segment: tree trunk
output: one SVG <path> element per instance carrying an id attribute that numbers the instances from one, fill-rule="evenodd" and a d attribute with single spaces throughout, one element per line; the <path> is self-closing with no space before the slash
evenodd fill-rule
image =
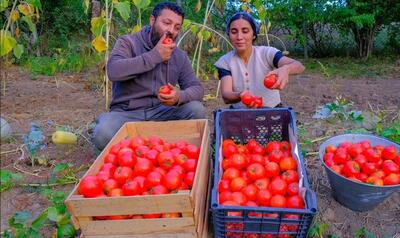
<path id="1" fill-rule="evenodd" d="M 360 29 L 356 28 L 358 27 L 353 27 L 352 30 L 358 50 L 358 56 L 363 59 L 368 59 L 371 53 L 372 53 L 373 45 L 375 34 L 377 28 L 378 27 L 374 26 L 371 28 L 364 27 Z"/>
<path id="2" fill-rule="evenodd" d="M 96 0 L 92 0 L 91 3 L 91 18 L 95 17 L 99 17 L 101 14 L 101 5 L 100 1 Z M 94 38 L 93 34 L 89 34 L 89 39 L 90 37 L 89 41 L 91 42 Z M 90 28 L 89 29 L 90 31 Z"/>

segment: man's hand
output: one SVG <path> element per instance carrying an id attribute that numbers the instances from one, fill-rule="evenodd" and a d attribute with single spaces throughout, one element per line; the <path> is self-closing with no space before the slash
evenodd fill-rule
<path id="1" fill-rule="evenodd" d="M 275 84 L 271 87 L 271 89 L 275 89 L 282 90 L 285 88 L 288 83 L 289 79 L 289 71 L 287 67 L 288 66 L 283 66 L 279 68 L 269 72 L 266 76 L 266 77 L 272 74 L 278 75 L 277 76 L 277 80 Z"/>
<path id="2" fill-rule="evenodd" d="M 167 41 L 172 43 L 169 44 L 165 44 L 162 42 L 166 40 L 166 34 L 164 34 L 159 41 L 155 47 L 156 49 L 159 53 L 160 54 L 163 61 L 163 62 L 168 61 L 171 57 L 173 52 L 176 47 L 176 45 L 174 41 L 173 40 Z"/>
<path id="3" fill-rule="evenodd" d="M 168 106 L 172 106 L 176 105 L 179 100 L 180 92 L 178 88 L 174 87 L 173 88 L 169 94 L 158 93 L 158 98 L 162 104 Z"/>

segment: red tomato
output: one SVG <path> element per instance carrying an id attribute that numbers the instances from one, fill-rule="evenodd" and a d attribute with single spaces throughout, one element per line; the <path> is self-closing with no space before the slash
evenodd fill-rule
<path id="1" fill-rule="evenodd" d="M 303 198 L 299 195 L 295 195 L 288 197 L 286 201 L 286 206 L 289 208 L 296 208 L 301 209 L 305 207 Z"/>
<path id="2" fill-rule="evenodd" d="M 255 108 L 261 108 L 263 105 L 263 101 L 262 97 L 254 97 L 253 106 Z"/>
<path id="3" fill-rule="evenodd" d="M 114 173 L 114 179 L 121 185 L 125 184 L 125 182 L 133 177 L 133 171 L 132 169 L 128 167 L 123 167 L 123 166 L 121 167 L 117 167 L 116 171 Z"/>
<path id="4" fill-rule="evenodd" d="M 138 159 L 134 167 L 134 172 L 136 176 L 146 176 L 152 171 L 154 167 L 153 163 L 149 160 L 147 159 L 141 158 L 139 159 Z"/>
<path id="5" fill-rule="evenodd" d="M 116 189 L 112 189 L 109 193 L 108 196 L 110 197 L 114 197 L 123 196 L 124 194 L 123 195 L 123 190 L 120 188 L 114 188 Z"/>
<path id="6" fill-rule="evenodd" d="M 286 157 L 282 159 L 279 163 L 280 169 L 281 171 L 292 170 L 296 170 L 297 168 L 297 164 L 296 160 L 293 159 L 293 157 Z"/>
<path id="7" fill-rule="evenodd" d="M 148 150 L 145 154 L 145 158 L 150 160 L 155 166 L 158 165 L 157 157 L 159 153 L 158 151 L 154 149 L 152 149 Z"/>
<path id="8" fill-rule="evenodd" d="M 190 187 L 194 186 L 193 185 L 195 174 L 195 172 L 188 172 L 185 177 L 184 180 L 185 183 Z"/>
<path id="9" fill-rule="evenodd" d="M 286 207 L 287 204 L 286 197 L 280 194 L 276 194 L 272 196 L 270 200 L 270 206 L 273 207 L 278 207 L 282 208 Z"/>
<path id="10" fill-rule="evenodd" d="M 246 145 L 250 152 L 253 153 L 254 148 L 258 145 L 260 144 L 254 139 L 250 139 L 247 143 Z"/>
<path id="11" fill-rule="evenodd" d="M 270 200 L 272 196 L 272 193 L 267 189 L 262 189 L 261 191 L 260 189 L 257 195 L 257 203 L 261 206 L 270 206 Z"/>
<path id="12" fill-rule="evenodd" d="M 169 171 L 169 172 L 174 170 L 181 174 L 181 175 L 185 175 L 185 169 L 180 165 L 175 165 L 171 167 Z"/>
<path id="13" fill-rule="evenodd" d="M 362 182 L 366 183 L 368 176 L 367 174 L 363 173 L 358 173 L 357 175 L 356 173 L 356 178 Z"/>
<path id="14" fill-rule="evenodd" d="M 194 145 L 189 144 L 189 145 L 186 146 L 185 153 L 190 159 L 196 159 L 196 161 L 199 157 L 200 152 L 200 148 Z"/>
<path id="15" fill-rule="evenodd" d="M 223 153 L 223 157 L 227 159 L 229 159 L 233 154 L 238 153 L 238 149 L 236 145 L 234 144 L 228 144 L 225 146 L 223 146 L 222 153 Z"/>
<path id="16" fill-rule="evenodd" d="M 181 217 L 181 213 L 165 213 L 160 217 L 165 218 L 177 218 Z"/>
<path id="17" fill-rule="evenodd" d="M 114 145 L 113 145 L 110 150 L 109 153 L 109 154 L 113 154 L 117 155 L 119 150 L 121 149 L 121 145 L 122 144 L 118 143 Z"/>
<path id="18" fill-rule="evenodd" d="M 281 178 L 279 177 L 275 177 L 271 182 L 269 188 L 272 194 L 276 194 L 285 195 L 287 191 L 287 182 Z"/>
<path id="19" fill-rule="evenodd" d="M 231 191 L 237 192 L 242 190 L 243 188 L 247 186 L 247 185 L 246 181 L 242 178 L 241 177 L 237 177 L 233 179 L 232 179 L 230 183 L 230 187 Z"/>
<path id="20" fill-rule="evenodd" d="M 256 201 L 258 192 L 258 188 L 254 184 L 250 184 L 248 185 L 241 190 L 241 192 L 249 199 L 247 200 Z"/>
<path id="21" fill-rule="evenodd" d="M 325 152 L 328 153 L 333 153 L 334 155 L 335 151 L 336 153 L 337 147 L 333 145 L 328 145 L 327 147 L 326 145 Z"/>
<path id="22" fill-rule="evenodd" d="M 258 187 L 256 188 L 260 189 L 258 190 L 267 189 L 270 183 L 270 182 L 269 178 L 261 178 L 263 179 L 258 179 L 254 181 L 254 185 Z"/>
<path id="23" fill-rule="evenodd" d="M 345 163 L 343 168 L 342 171 L 343 175 L 345 175 L 347 177 L 351 177 L 356 176 L 356 174 L 360 173 L 360 167 L 358 163 L 354 161 L 350 160 Z"/>
<path id="24" fill-rule="evenodd" d="M 256 180 L 265 177 L 266 173 L 266 171 L 263 165 L 258 163 L 252 163 L 254 164 L 250 164 L 247 168 L 247 175 L 250 180 Z"/>
<path id="25" fill-rule="evenodd" d="M 111 163 L 115 165 L 116 166 L 118 166 L 118 162 L 117 155 L 115 154 L 109 153 L 109 155 L 108 153 L 104 159 L 104 163 Z"/>
<path id="26" fill-rule="evenodd" d="M 178 189 L 181 185 L 183 177 L 182 178 L 182 174 L 180 174 L 176 171 L 171 171 L 167 173 L 164 180 L 164 184 L 166 188 L 170 190 L 174 190 Z"/>
<path id="27" fill-rule="evenodd" d="M 230 191 L 230 180 L 227 180 L 223 179 L 221 180 L 220 181 L 218 186 L 218 190 L 220 193 L 226 191 Z"/>
<path id="28" fill-rule="evenodd" d="M 281 150 L 281 143 L 277 141 L 272 141 L 268 143 L 265 148 L 265 152 L 268 154 L 270 154 L 272 151 L 277 150 Z"/>
<path id="29" fill-rule="evenodd" d="M 127 181 L 122 187 L 122 189 L 124 196 L 129 196 L 138 195 L 142 193 L 140 186 L 137 181 Z"/>
<path id="30" fill-rule="evenodd" d="M 279 163 L 273 162 L 268 162 L 265 167 L 266 173 L 265 172 L 266 177 L 270 177 L 272 178 L 278 176 L 279 176 L 280 172 L 280 168 L 278 164 Z"/>
<path id="31" fill-rule="evenodd" d="M 268 154 L 268 157 L 271 162 L 275 162 L 279 164 L 280 162 L 283 158 L 283 152 L 280 150 L 273 150 L 272 152 Z"/>
<path id="32" fill-rule="evenodd" d="M 167 194 L 169 193 L 168 189 L 163 185 L 159 184 L 161 185 L 156 185 L 156 186 L 150 189 L 150 194 L 154 195 Z"/>
<path id="33" fill-rule="evenodd" d="M 361 141 L 360 143 L 364 151 L 365 150 L 371 148 L 371 145 L 369 141 Z"/>
<path id="34" fill-rule="evenodd" d="M 226 201 L 231 200 L 231 194 L 233 194 L 229 191 L 222 191 L 224 192 L 220 192 L 219 195 L 219 203 L 221 204 L 225 202 Z"/>
<path id="35" fill-rule="evenodd" d="M 264 155 L 264 147 L 262 145 L 258 145 L 253 149 L 253 153 L 256 154 L 260 155 Z"/>
<path id="36" fill-rule="evenodd" d="M 289 142 L 287 141 L 281 141 L 281 149 L 282 151 L 286 151 L 290 152 L 291 151 L 291 147 Z"/>
<path id="37" fill-rule="evenodd" d="M 340 174 L 341 174 L 343 166 L 344 165 L 333 165 L 331 168 L 335 173 Z"/>
<path id="38" fill-rule="evenodd" d="M 119 187 L 119 186 L 118 182 L 114 179 L 110 179 L 106 180 L 103 184 L 103 190 L 106 195 L 108 195 L 108 194 L 111 190 Z"/>
<path id="39" fill-rule="evenodd" d="M 369 175 L 373 173 L 378 170 L 377 169 L 376 164 L 371 162 L 367 162 L 363 164 L 362 167 L 361 171 L 364 173 Z"/>
<path id="40" fill-rule="evenodd" d="M 342 148 L 347 150 L 352 144 L 351 142 L 347 141 L 344 142 L 339 145 L 339 148 Z"/>
<path id="41" fill-rule="evenodd" d="M 158 162 L 159 166 L 167 170 L 171 168 L 175 163 L 174 155 L 169 151 L 166 151 L 159 153 L 157 157 Z"/>
<path id="42" fill-rule="evenodd" d="M 362 154 L 358 154 L 355 158 L 354 161 L 356 162 L 362 167 L 367 161 L 366 157 Z"/>
<path id="43" fill-rule="evenodd" d="M 299 176 L 297 171 L 293 170 L 288 170 L 286 171 L 281 174 L 281 178 L 287 182 L 287 184 L 293 183 L 294 182 L 298 182 L 299 180 Z"/>
<path id="44" fill-rule="evenodd" d="M 277 82 L 277 75 L 275 74 L 270 74 L 270 75 L 265 77 L 263 83 L 266 88 L 271 89 L 272 89 L 273 85 Z"/>
<path id="45" fill-rule="evenodd" d="M 102 183 L 107 180 L 111 178 L 111 174 L 107 171 L 98 171 L 100 172 L 96 175 L 97 177 L 100 181 Z"/>
<path id="46" fill-rule="evenodd" d="M 355 158 L 357 155 L 362 153 L 363 152 L 363 148 L 361 144 L 359 143 L 355 143 L 357 144 L 352 144 L 348 149 L 348 151 L 347 149 L 349 155 L 353 158 Z"/>
<path id="47" fill-rule="evenodd" d="M 335 163 L 333 159 L 334 155 L 333 153 L 329 152 L 330 153 L 326 153 L 324 156 L 324 160 L 325 164 L 329 167 L 332 167 Z"/>
<path id="48" fill-rule="evenodd" d="M 188 157 L 184 154 L 176 154 L 178 155 L 174 155 L 175 163 L 179 165 L 183 165 L 188 159 Z"/>
<path id="49" fill-rule="evenodd" d="M 240 173 L 240 171 L 238 169 L 234 168 L 228 168 L 227 170 L 223 172 L 222 178 L 224 179 L 231 180 L 237 177 L 239 177 Z"/>
<path id="50" fill-rule="evenodd" d="M 126 152 L 120 153 L 118 155 L 118 162 L 119 166 L 133 167 L 136 163 L 136 157 L 133 152 L 134 151 L 124 151 Z"/>
<path id="51" fill-rule="evenodd" d="M 241 192 L 233 192 L 231 196 L 232 200 L 239 204 L 240 205 L 244 205 L 248 200 L 246 196 Z"/>
<path id="52" fill-rule="evenodd" d="M 251 107 L 253 104 L 254 100 L 254 96 L 249 93 L 244 93 L 246 94 L 242 95 L 241 100 L 243 104 L 249 107 Z"/>
<path id="53" fill-rule="evenodd" d="M 395 185 L 400 184 L 400 174 L 396 173 L 390 173 L 390 174 L 386 176 L 383 180 L 383 184 L 386 185 Z"/>
<path id="54" fill-rule="evenodd" d="M 146 191 L 147 191 L 147 185 L 146 178 L 143 176 L 137 176 L 133 178 L 132 181 L 136 181 L 139 185 L 140 189 L 142 192 L 142 193 Z"/>
<path id="55" fill-rule="evenodd" d="M 384 161 L 383 161 L 382 165 L 382 169 L 386 175 L 390 174 L 391 173 L 398 173 L 400 169 L 398 165 L 391 160 L 386 160 Z"/>
<path id="56" fill-rule="evenodd" d="M 231 166 L 230 159 L 223 159 L 221 165 L 221 166 L 224 172 L 226 170 Z"/>
<path id="57" fill-rule="evenodd" d="M 143 218 L 146 219 L 160 218 L 161 216 L 161 214 L 143 214 Z"/>
<path id="58" fill-rule="evenodd" d="M 249 156 L 249 162 L 250 164 L 257 163 L 264 165 L 265 163 L 265 158 L 260 154 L 252 154 L 250 155 Z"/>
<path id="59" fill-rule="evenodd" d="M 186 172 L 195 172 L 197 167 L 197 164 L 198 160 L 194 159 L 189 159 L 182 165 Z"/>
<path id="60" fill-rule="evenodd" d="M 158 172 L 162 175 L 165 176 L 167 172 L 166 171 L 166 170 L 160 167 L 155 167 L 153 170 L 153 171 Z"/>
<path id="61" fill-rule="evenodd" d="M 133 138 L 132 137 L 130 144 L 130 146 L 134 149 L 138 148 L 137 147 L 146 145 L 147 142 L 146 141 L 144 138 L 137 136 Z"/>
<path id="62" fill-rule="evenodd" d="M 227 206 L 239 206 L 240 204 L 233 200 L 228 200 L 229 201 L 225 201 L 223 204 L 222 202 L 222 205 Z M 228 212 L 228 216 L 241 216 L 241 212 Z"/>
<path id="63" fill-rule="evenodd" d="M 183 151 L 186 147 L 188 144 L 185 140 L 177 140 L 175 143 L 175 147 L 176 147 Z"/>
<path id="64" fill-rule="evenodd" d="M 146 187 L 148 187 L 150 188 L 155 186 L 161 184 L 164 176 L 159 172 L 155 171 L 153 171 L 148 174 L 147 175 L 145 182 L 146 180 Z"/>
<path id="65" fill-rule="evenodd" d="M 243 155 L 239 154 L 233 154 L 230 159 L 230 164 L 231 166 L 240 170 L 245 167 L 246 167 L 247 163 L 246 159 Z"/>
<path id="66" fill-rule="evenodd" d="M 383 180 L 382 179 L 375 176 L 371 176 L 367 178 L 367 183 L 379 186 L 383 186 L 384 184 Z"/>
<path id="67" fill-rule="evenodd" d="M 79 185 L 78 192 L 85 197 L 90 198 L 96 197 L 102 194 L 103 192 L 102 185 L 99 179 L 95 176 L 85 176 L 81 181 Z"/>
<path id="68" fill-rule="evenodd" d="M 298 182 L 293 182 L 289 184 L 288 185 L 287 190 L 287 194 L 290 195 L 295 195 L 299 193 L 299 186 Z"/>
<path id="69" fill-rule="evenodd" d="M 163 145 L 164 143 L 163 139 L 161 137 L 153 135 L 154 136 L 149 136 L 148 138 L 148 142 L 150 147 L 153 147 L 157 145 Z"/>
<path id="70" fill-rule="evenodd" d="M 168 95 L 172 93 L 173 89 L 174 88 L 170 85 L 164 85 L 159 88 L 159 92 L 160 94 L 164 94 Z M 164 41 L 169 39 L 167 38 Z"/>
<path id="71" fill-rule="evenodd" d="M 339 148 L 338 148 L 335 154 L 334 159 L 335 164 L 344 164 L 349 158 L 348 159 L 347 149 L 341 147 Z"/>
<path id="72" fill-rule="evenodd" d="M 162 42 L 162 44 L 166 44 L 167 45 L 175 43 L 174 42 L 172 38 L 168 37 L 166 37 Z"/>
<path id="73" fill-rule="evenodd" d="M 146 153 L 150 150 L 150 148 L 144 145 L 140 146 L 139 146 L 135 148 L 135 155 L 138 157 L 145 157 Z"/>
<path id="74" fill-rule="evenodd" d="M 379 155 L 374 149 L 370 148 L 370 149 L 365 150 L 364 149 L 363 154 L 369 162 L 373 162 L 375 163 L 379 161 L 381 159 Z"/>

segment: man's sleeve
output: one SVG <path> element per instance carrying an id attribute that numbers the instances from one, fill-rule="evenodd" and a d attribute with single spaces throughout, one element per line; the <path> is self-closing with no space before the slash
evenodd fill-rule
<path id="1" fill-rule="evenodd" d="M 132 43 L 127 37 L 123 37 L 118 39 L 114 48 L 113 49 L 107 64 L 107 70 L 108 76 L 111 81 L 123 81 L 135 78 L 136 75 L 152 70 L 156 65 L 162 62 L 161 56 L 155 48 L 150 51 L 140 55 L 136 56 L 134 53 Z"/>
<path id="2" fill-rule="evenodd" d="M 181 89 L 180 96 L 178 103 L 178 105 L 186 103 L 192 101 L 202 101 L 204 94 L 204 88 L 200 81 L 199 80 L 195 75 L 188 57 L 185 53 L 185 58 L 183 64 L 182 69 L 180 73 L 178 81 Z"/>

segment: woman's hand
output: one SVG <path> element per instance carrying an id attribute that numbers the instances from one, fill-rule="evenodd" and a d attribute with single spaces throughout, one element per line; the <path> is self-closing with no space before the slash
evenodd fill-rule
<path id="1" fill-rule="evenodd" d="M 277 75 L 277 79 L 276 83 L 272 86 L 272 90 L 273 89 L 283 90 L 286 86 L 288 84 L 289 78 L 289 70 L 287 66 L 285 65 L 283 66 L 278 68 L 274 70 L 269 72 L 266 76 L 267 77 L 270 75 L 274 74 Z"/>

